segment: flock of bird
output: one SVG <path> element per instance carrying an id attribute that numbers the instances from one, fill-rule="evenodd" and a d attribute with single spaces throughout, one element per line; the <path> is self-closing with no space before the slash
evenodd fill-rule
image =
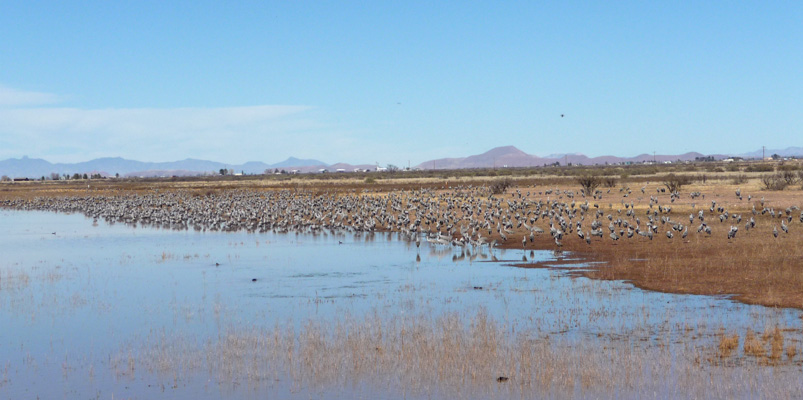
<path id="1" fill-rule="evenodd" d="M 544 189 L 533 186 L 517 189 L 506 195 L 493 195 L 487 186 L 461 186 L 443 190 L 396 190 L 384 193 L 371 191 L 323 194 L 300 191 L 259 191 L 233 190 L 203 195 L 191 192 L 175 191 L 107 196 L 44 197 L 0 201 L 2 207 L 20 210 L 44 210 L 62 212 L 78 212 L 96 220 L 157 226 L 162 228 L 225 231 L 338 233 L 353 232 L 397 232 L 401 237 L 418 245 L 423 241 L 436 245 L 462 247 L 507 247 L 533 248 L 537 237 L 547 234 L 558 248 L 567 240 L 581 240 L 592 246 L 593 242 L 642 239 L 650 242 L 657 236 L 686 239 L 691 234 L 710 236 L 718 231 L 734 240 L 743 225 L 745 233 L 756 227 L 757 219 L 769 220 L 773 227 L 772 233 L 776 238 L 782 233 L 787 234 L 796 218 L 803 225 L 803 212 L 796 206 L 776 210 L 748 196 L 748 204 L 740 208 L 751 210 L 745 215 L 731 211 L 723 202 L 714 200 L 698 206 L 691 202 L 692 211 L 686 218 L 673 211 L 673 204 L 682 196 L 660 188 L 651 196 L 644 186 L 635 204 L 632 189 L 620 187 L 618 204 L 600 204 L 603 198 L 617 197 L 616 192 L 598 190 L 588 194 L 583 191 Z M 691 192 L 691 201 L 705 201 L 705 194 Z M 733 202 L 744 202 L 741 190 L 736 190 Z"/>

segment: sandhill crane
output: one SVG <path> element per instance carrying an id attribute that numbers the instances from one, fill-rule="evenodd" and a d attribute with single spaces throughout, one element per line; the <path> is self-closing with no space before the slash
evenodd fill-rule
<path id="1" fill-rule="evenodd" d="M 727 235 L 727 238 L 730 239 L 735 238 L 736 234 L 738 230 L 738 227 L 732 225 Z"/>

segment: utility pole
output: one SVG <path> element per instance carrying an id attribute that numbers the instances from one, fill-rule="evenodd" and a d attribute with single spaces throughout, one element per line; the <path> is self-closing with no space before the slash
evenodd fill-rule
<path id="1" fill-rule="evenodd" d="M 654 164 L 657 164 L 656 158 L 655 154 L 657 153 L 655 151 L 653 152 L 654 158 L 653 160 Z"/>
<path id="2" fill-rule="evenodd" d="M 762 161 L 764 161 L 766 157 L 765 156 L 765 146 L 762 146 Z"/>
<path id="3" fill-rule="evenodd" d="M 566 153 L 564 156 L 565 162 L 565 166 L 568 166 L 568 156 Z"/>

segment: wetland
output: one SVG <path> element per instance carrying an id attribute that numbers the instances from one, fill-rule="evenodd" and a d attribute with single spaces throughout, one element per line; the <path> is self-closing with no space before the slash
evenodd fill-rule
<path id="1" fill-rule="evenodd" d="M 522 183 L 499 196 L 469 182 L 458 188 L 315 189 L 181 188 L 147 187 L 138 192 L 113 190 L 31 195 L 5 195 L 0 220 L 3 259 L 0 280 L 0 398 L 642 398 L 646 397 L 795 398 L 803 396 L 802 370 L 803 320 L 799 307 L 779 307 L 738 285 L 725 292 L 704 283 L 696 287 L 682 282 L 714 280 L 698 270 L 712 271 L 723 259 L 748 271 L 751 257 L 775 261 L 778 243 L 767 240 L 776 217 L 757 211 L 758 228 L 727 240 L 718 216 L 724 211 L 745 216 L 759 199 L 774 211 L 790 208 L 796 197 L 773 199 L 763 192 L 752 204 L 730 199 L 731 187 L 709 189 L 708 199 L 670 199 L 666 193 L 604 192 L 605 200 L 587 199 L 568 187 L 555 188 Z M 639 219 L 630 229 L 653 230 L 655 239 L 634 234 L 632 239 L 593 238 L 591 244 L 575 236 L 575 223 L 586 233 L 593 220 L 611 224 Z M 686 242 L 657 235 L 687 217 L 694 201 L 716 233 L 691 233 Z M 782 244 L 790 249 L 780 262 L 788 281 L 801 278 L 793 244 L 800 243 L 800 224 L 790 218 Z M 782 304 L 794 303 L 794 286 L 766 286 Z M 698 280 L 689 277 L 694 271 L 671 269 L 685 251 L 697 266 Z M 708 212 L 712 198 L 727 209 Z M 626 232 L 628 225 L 615 224 L 612 233 Z M 660 206 L 674 210 L 648 216 Z M 656 285 L 658 274 L 669 286 Z M 560 240 L 549 228 L 563 231 Z"/>

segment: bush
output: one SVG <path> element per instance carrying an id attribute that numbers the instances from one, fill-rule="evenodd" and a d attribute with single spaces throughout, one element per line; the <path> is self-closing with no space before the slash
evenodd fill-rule
<path id="1" fill-rule="evenodd" d="M 777 173 L 775 174 L 769 174 L 762 176 L 761 180 L 764 185 L 766 190 L 783 190 L 789 184 L 783 177 L 782 173 Z"/>
<path id="2" fill-rule="evenodd" d="M 664 177 L 663 183 L 671 193 L 679 192 L 683 186 L 691 183 L 691 178 L 687 176 L 681 175 L 670 174 Z"/>
<path id="3" fill-rule="evenodd" d="M 732 183 L 736 185 L 747 183 L 748 179 L 747 175 L 743 174 L 739 174 L 735 176 L 734 176 L 732 180 Z"/>
<path id="4" fill-rule="evenodd" d="M 505 192 L 513 183 L 511 179 L 507 178 L 497 179 L 492 185 L 491 183 L 490 189 L 492 194 L 501 194 Z"/>
<path id="5" fill-rule="evenodd" d="M 366 177 L 364 181 L 367 184 L 372 184 L 376 183 L 376 180 L 372 177 Z"/>
<path id="6" fill-rule="evenodd" d="M 787 184 L 788 185 L 793 185 L 797 183 L 798 179 L 798 175 L 794 172 L 791 170 L 786 170 L 784 171 L 776 173 L 781 176 L 779 177 L 784 180 Z"/>
<path id="7" fill-rule="evenodd" d="M 617 183 L 617 179 L 614 177 L 607 177 L 605 178 L 604 179 L 604 185 L 607 187 L 611 188 L 615 187 Z"/>
<path id="8" fill-rule="evenodd" d="M 772 164 L 750 164 L 752 165 L 748 165 L 745 169 L 746 172 L 770 172 L 774 171 L 774 168 Z"/>
<path id="9" fill-rule="evenodd" d="M 593 195 L 596 190 L 601 184 L 602 180 L 599 176 L 591 175 L 586 175 L 575 178 L 580 185 L 586 195 Z"/>

